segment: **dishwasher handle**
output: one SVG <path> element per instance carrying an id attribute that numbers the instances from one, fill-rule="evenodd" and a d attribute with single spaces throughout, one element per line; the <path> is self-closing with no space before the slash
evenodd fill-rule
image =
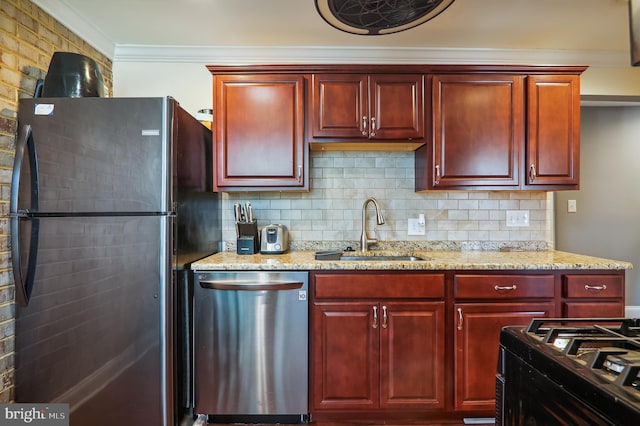
<path id="1" fill-rule="evenodd" d="M 205 289 L 218 290 L 254 291 L 274 291 L 299 289 L 303 287 L 304 283 L 300 281 L 270 281 L 240 280 L 205 280 L 200 282 L 200 286 Z"/>

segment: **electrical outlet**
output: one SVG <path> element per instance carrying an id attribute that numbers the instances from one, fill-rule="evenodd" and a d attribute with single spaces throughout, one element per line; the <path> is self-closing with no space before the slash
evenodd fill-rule
<path id="1" fill-rule="evenodd" d="M 411 236 L 424 235 L 426 234 L 426 227 L 424 223 L 420 223 L 420 219 L 416 218 L 409 218 L 408 221 L 408 228 L 407 235 Z"/>
<path id="2" fill-rule="evenodd" d="M 576 200 L 570 199 L 568 200 L 567 201 L 567 212 L 570 213 L 576 213 L 577 211 L 577 204 Z"/>
<path id="3" fill-rule="evenodd" d="M 508 210 L 506 213 L 506 226 L 511 227 L 529 227 L 529 210 Z"/>

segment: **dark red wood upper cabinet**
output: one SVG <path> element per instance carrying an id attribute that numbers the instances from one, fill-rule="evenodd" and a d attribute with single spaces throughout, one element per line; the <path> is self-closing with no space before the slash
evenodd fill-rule
<path id="1" fill-rule="evenodd" d="M 308 189 L 307 165 L 304 141 L 305 79 L 302 75 L 285 74 L 281 75 L 214 75 L 215 177 L 215 189 L 222 190 Z"/>
<path id="2" fill-rule="evenodd" d="M 565 189 L 578 189 L 579 181 L 580 96 L 579 76 L 566 75 L 551 75 L 547 76 L 528 76 L 527 140 L 526 163 L 527 168 L 526 185 L 534 187 L 551 185 L 558 186 L 565 186 Z"/>
<path id="3" fill-rule="evenodd" d="M 520 153 L 524 138 L 524 127 L 523 76 L 481 75 L 470 75 L 441 75 L 433 77 L 433 126 L 434 132 L 432 170 L 433 175 L 431 188 L 443 189 L 464 186 L 518 186 L 520 182 L 519 177 Z"/>
<path id="4" fill-rule="evenodd" d="M 420 74 L 314 74 L 311 107 L 311 139 L 318 140 L 325 138 L 342 140 L 347 139 L 362 139 L 405 140 L 422 139 L 424 135 L 424 77 Z"/>
<path id="5" fill-rule="evenodd" d="M 433 142 L 416 149 L 416 190 L 434 189 L 535 190 L 558 190 L 579 189 L 579 156 L 580 104 L 579 74 L 471 74 L 434 74 L 432 86 L 432 114 Z"/>

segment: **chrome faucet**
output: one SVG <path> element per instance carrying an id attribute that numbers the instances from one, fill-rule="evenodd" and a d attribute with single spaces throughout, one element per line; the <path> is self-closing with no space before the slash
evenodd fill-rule
<path id="1" fill-rule="evenodd" d="M 374 205 L 376 210 L 377 222 L 378 225 L 381 225 L 385 223 L 384 218 L 381 212 L 380 206 L 375 198 L 368 198 L 364 203 L 362 209 L 362 230 L 360 240 L 361 251 L 365 252 L 368 251 L 370 244 L 374 244 L 379 241 L 376 239 L 372 239 L 368 238 L 367 234 L 366 225 L 366 210 L 367 206 L 371 201 Z"/>

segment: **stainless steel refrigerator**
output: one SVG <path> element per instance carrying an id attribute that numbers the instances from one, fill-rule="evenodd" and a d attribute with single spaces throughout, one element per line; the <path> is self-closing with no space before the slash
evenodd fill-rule
<path id="1" fill-rule="evenodd" d="M 187 113 L 172 97 L 160 98 L 48 98 L 26 99 L 19 102 L 18 126 L 10 208 L 12 258 L 15 282 L 16 314 L 15 346 L 15 402 L 34 403 L 54 402 L 70 404 L 70 425 L 170 425 L 178 423 L 181 415 L 188 410 L 190 394 L 188 354 L 189 326 L 189 263 L 219 250 L 221 238 L 218 196 L 212 192 L 212 132 Z"/>

